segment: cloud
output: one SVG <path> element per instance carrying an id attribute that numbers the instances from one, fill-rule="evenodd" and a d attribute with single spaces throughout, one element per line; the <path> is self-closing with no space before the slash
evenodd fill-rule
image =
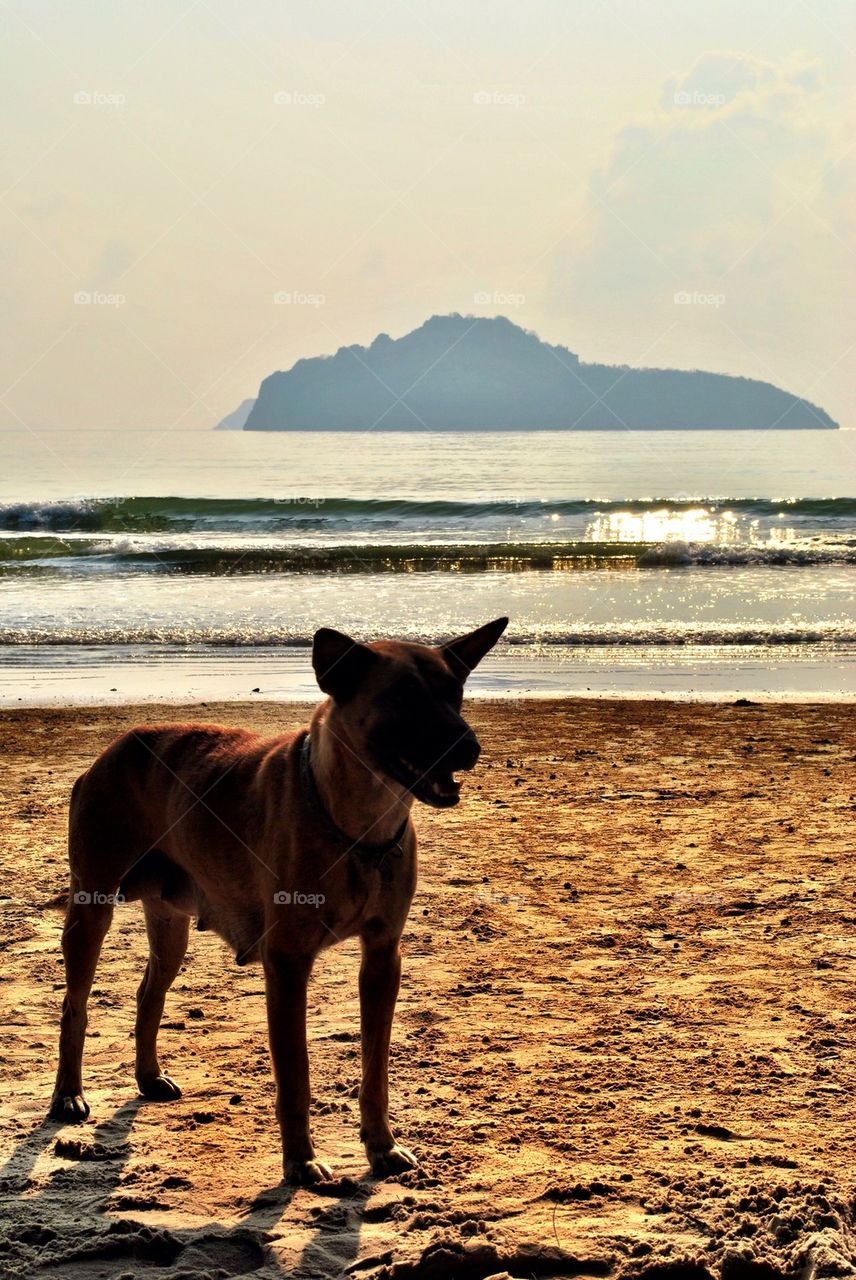
<path id="1" fill-rule="evenodd" d="M 134 263 L 135 255 L 130 245 L 123 240 L 115 237 L 103 244 L 96 259 L 84 280 L 85 287 L 91 289 L 107 289 L 117 281 Z"/>
<path id="2" fill-rule="evenodd" d="M 820 86 L 820 64 L 814 61 L 778 65 L 736 52 L 709 52 L 703 54 L 684 75 L 671 77 L 664 85 L 660 106 L 667 112 L 674 108 L 694 103 L 741 113 L 751 109 L 761 116 L 768 116 L 771 105 L 789 100 L 796 106 L 804 105 L 801 94 L 815 92 Z"/>
<path id="3" fill-rule="evenodd" d="M 727 297 L 725 307 L 683 315 L 667 350 L 671 359 L 684 366 L 695 363 L 787 382 L 789 373 L 804 383 L 830 365 L 843 348 L 843 283 L 849 262 L 845 245 L 845 185 L 834 160 L 842 147 L 834 131 L 836 114 L 816 63 L 797 59 L 777 64 L 734 52 L 704 52 L 687 71 L 666 80 L 653 111 L 618 128 L 607 161 L 589 179 L 582 213 L 571 241 L 549 265 L 554 279 L 549 291 L 551 311 L 569 308 L 592 316 L 596 342 L 606 323 L 636 337 L 636 349 L 622 353 L 633 361 L 643 343 L 675 323 L 674 294 L 680 290 Z M 795 346 L 804 352 L 803 366 L 795 369 L 786 352 Z"/>
<path id="4" fill-rule="evenodd" d="M 819 109 L 820 84 L 817 69 L 809 64 L 782 68 L 738 54 L 705 53 L 685 75 L 667 81 L 657 111 L 649 122 L 629 124 L 618 132 L 608 164 L 590 180 L 589 244 L 577 267 L 584 276 L 622 280 L 616 265 L 640 254 L 646 270 L 632 272 L 640 283 L 667 284 L 670 270 L 681 277 L 694 276 L 699 284 L 729 271 L 744 257 L 766 252 L 761 242 L 776 220 L 791 205 L 809 197 L 828 160 L 831 140 Z"/>

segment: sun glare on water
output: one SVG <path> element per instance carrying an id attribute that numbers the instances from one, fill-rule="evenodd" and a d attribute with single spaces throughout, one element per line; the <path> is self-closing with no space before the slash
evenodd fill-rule
<path id="1" fill-rule="evenodd" d="M 687 509 L 664 508 L 640 512 L 628 510 L 600 513 L 587 525 L 586 538 L 593 542 L 667 543 L 672 542 L 726 546 L 757 544 L 770 540 L 783 543 L 793 538 L 793 530 L 781 527 L 775 530 L 775 536 L 761 529 L 761 522 L 756 519 L 744 520 L 736 512 L 699 506 Z"/>

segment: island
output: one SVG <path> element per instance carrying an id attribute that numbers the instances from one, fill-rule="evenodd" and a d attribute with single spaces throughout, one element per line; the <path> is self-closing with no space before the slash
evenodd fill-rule
<path id="1" fill-rule="evenodd" d="M 243 400 L 239 406 L 220 421 L 213 429 L 219 431 L 238 431 L 243 430 L 250 413 L 255 403 L 255 399 L 249 398 Z"/>
<path id="2" fill-rule="evenodd" d="M 406 431 L 645 430 L 835 429 L 838 425 L 821 407 L 764 381 L 704 371 L 649 368 L 584 363 L 569 348 L 550 344 L 506 318 L 452 314 L 432 317 L 420 327 L 396 340 L 382 333 L 368 346 L 345 346 L 332 355 L 300 359 L 287 371 L 273 373 L 264 380 L 242 428 L 247 431 L 325 431 L 367 429 Z"/>

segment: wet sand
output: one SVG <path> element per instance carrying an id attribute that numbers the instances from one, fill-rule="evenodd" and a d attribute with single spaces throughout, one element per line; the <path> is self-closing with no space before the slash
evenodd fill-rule
<path id="1" fill-rule="evenodd" d="M 173 1105 L 139 1102 L 133 1082 L 133 1002 L 146 954 L 139 904 L 118 908 L 96 975 L 84 1067 L 92 1120 L 78 1129 L 47 1123 L 62 982 L 59 914 L 45 905 L 66 883 L 64 832 L 70 783 L 121 729 L 152 718 L 217 720 L 272 731 L 305 722 L 307 707 L 252 704 L 2 711 L 2 1055 L 0 1273 L 24 1277 L 357 1276 L 377 1280 L 592 1275 L 742 1279 L 856 1274 L 856 886 L 853 710 L 841 705 L 727 705 L 569 700 L 470 704 L 485 751 L 457 810 L 418 812 L 421 878 L 405 939 L 404 977 L 394 1035 L 392 1085 L 393 1126 L 421 1160 L 422 1170 L 381 1184 L 370 1181 L 358 1139 L 357 947 L 349 943 L 321 957 L 309 994 L 315 1144 L 339 1177 L 324 1193 L 282 1189 L 260 970 L 236 968 L 223 943 L 194 932 L 188 959 L 168 997 L 161 1059 L 185 1092 Z"/>

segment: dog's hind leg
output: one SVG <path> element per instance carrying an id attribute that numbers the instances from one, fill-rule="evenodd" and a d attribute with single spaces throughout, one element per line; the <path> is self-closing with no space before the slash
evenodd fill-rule
<path id="1" fill-rule="evenodd" d="M 49 1113 L 52 1118 L 65 1122 L 81 1123 L 88 1117 L 90 1109 L 84 1098 L 82 1086 L 82 1059 L 87 1021 L 87 1004 L 103 940 L 109 928 L 113 912 L 113 904 L 111 895 L 75 892 L 73 887 L 62 936 L 62 944 L 66 973 L 66 991 L 62 1007 L 58 1073 Z"/>
<path id="2" fill-rule="evenodd" d="M 187 950 L 190 920 L 188 916 L 176 912 L 156 899 L 146 898 L 143 902 L 150 952 L 143 979 L 137 993 L 137 1012 L 135 1028 L 136 1050 L 136 1079 L 141 1095 L 154 1101 L 170 1101 L 181 1097 L 180 1087 L 160 1070 L 157 1052 L 157 1037 L 167 992 L 178 973 Z"/>

